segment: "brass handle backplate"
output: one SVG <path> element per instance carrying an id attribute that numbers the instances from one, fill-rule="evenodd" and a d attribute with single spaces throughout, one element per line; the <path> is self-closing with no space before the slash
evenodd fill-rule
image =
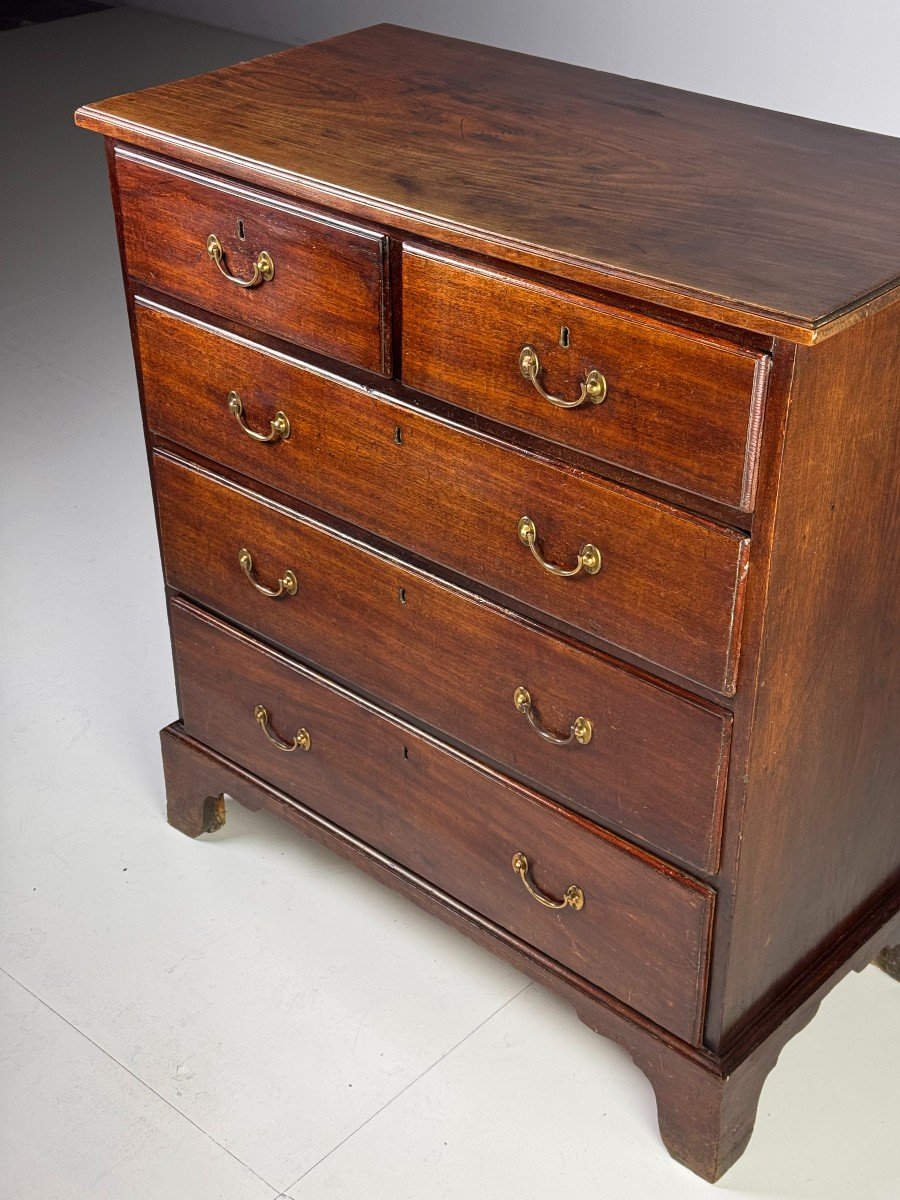
<path id="1" fill-rule="evenodd" d="M 311 736 L 305 728 L 300 728 L 297 733 L 290 741 L 285 741 L 272 731 L 269 725 L 269 715 L 267 709 L 261 705 L 257 705 L 254 709 L 254 716 L 266 736 L 272 745 L 283 752 L 292 752 L 298 749 L 309 751 L 311 747 Z"/>
<path id="2" fill-rule="evenodd" d="M 524 345 L 519 354 L 519 368 L 523 377 L 530 382 L 541 396 L 551 404 L 559 408 L 570 409 L 579 407 L 588 401 L 594 404 L 601 404 L 607 396 L 607 382 L 603 374 L 596 369 L 589 370 L 581 384 L 579 396 L 575 400 L 568 401 L 547 392 L 540 382 L 539 375 L 541 369 L 537 351 L 530 345 Z"/>
<path id="3" fill-rule="evenodd" d="M 561 746 L 568 745 L 574 742 L 581 745 L 586 745 L 590 742 L 593 732 L 593 726 L 590 719 L 579 716 L 572 722 L 568 735 L 563 737 L 555 734 L 543 728 L 538 721 L 533 706 L 531 695 L 525 687 L 520 686 L 515 689 L 513 700 L 516 709 L 526 717 L 530 725 L 540 737 L 553 744 Z"/>
<path id="4" fill-rule="evenodd" d="M 257 582 L 252 576 L 253 562 L 251 554 L 246 548 L 242 548 L 239 553 L 238 560 L 247 577 L 258 592 L 270 598 L 276 598 L 284 594 L 294 596 L 298 590 L 298 582 L 295 574 L 291 569 L 286 570 L 278 582 L 278 587 L 272 590 Z"/>
<path id="5" fill-rule="evenodd" d="M 242 400 L 237 392 L 233 390 L 228 393 L 227 399 L 229 410 L 235 418 L 241 428 L 249 437 L 258 442 L 269 443 L 285 440 L 290 437 L 291 429 L 288 418 L 283 411 L 276 412 L 275 417 L 270 420 L 270 433 L 262 434 L 251 429 L 244 420 Z"/>
<path id="6" fill-rule="evenodd" d="M 575 576 L 582 572 L 592 575 L 600 570 L 602 559 L 598 548 L 590 543 L 586 543 L 579 552 L 576 566 L 568 570 L 547 562 L 543 557 L 537 547 L 537 531 L 534 521 L 526 515 L 521 517 L 518 524 L 518 536 L 523 545 L 527 546 L 534 557 L 545 570 L 559 577 L 567 578 Z"/>
<path id="7" fill-rule="evenodd" d="M 252 276 L 248 279 L 242 279 L 230 273 L 225 264 L 225 253 L 221 242 L 216 233 L 211 233 L 208 238 L 206 245 L 207 254 L 211 260 L 218 268 L 224 277 L 239 287 L 246 289 L 254 288 L 264 282 L 271 281 L 274 276 L 274 263 L 268 251 L 262 251 L 258 254 L 254 267 Z"/>
<path id="8" fill-rule="evenodd" d="M 542 906 L 552 909 L 559 910 L 570 907 L 579 912 L 584 907 L 584 894 L 581 888 L 573 884 L 568 887 L 562 900 L 557 901 L 547 896 L 533 886 L 528 878 L 529 863 L 525 853 L 517 852 L 513 855 L 512 862 L 513 871 L 518 875 L 529 894 Z"/>

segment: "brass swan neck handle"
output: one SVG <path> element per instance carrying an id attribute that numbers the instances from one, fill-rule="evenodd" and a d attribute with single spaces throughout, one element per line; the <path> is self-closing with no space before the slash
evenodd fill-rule
<path id="1" fill-rule="evenodd" d="M 591 543 L 584 544 L 578 554 L 576 566 L 570 569 L 560 567 L 545 560 L 537 547 L 537 531 L 534 521 L 524 514 L 518 522 L 518 536 L 523 545 L 527 546 L 536 560 L 546 571 L 560 578 L 570 578 L 578 575 L 582 572 L 591 575 L 599 572 L 602 561 L 600 551 Z"/>
<path id="2" fill-rule="evenodd" d="M 254 709 L 254 716 L 266 737 L 274 747 L 284 752 L 293 752 L 297 750 L 309 751 L 311 747 L 311 736 L 305 728 L 300 728 L 296 734 L 288 741 L 284 740 L 272 730 L 269 724 L 269 715 L 267 709 L 262 705 L 256 705 Z"/>
<path id="3" fill-rule="evenodd" d="M 593 734 L 593 726 L 591 720 L 585 717 L 579 716 L 574 719 L 567 736 L 559 736 L 546 729 L 540 724 L 534 711 L 532 698 L 528 690 L 522 685 L 515 689 L 513 699 L 515 708 L 526 717 L 530 725 L 539 736 L 553 745 L 564 746 L 574 743 L 585 746 L 590 742 Z"/>
<path id="4" fill-rule="evenodd" d="M 519 851 L 514 854 L 512 860 L 513 871 L 518 875 L 529 894 L 540 904 L 549 909 L 560 910 L 570 907 L 576 911 L 580 911 L 584 905 L 584 894 L 581 888 L 573 884 L 568 887 L 562 900 L 557 901 L 537 889 L 528 879 L 529 863 L 525 854 Z"/>
<path id="5" fill-rule="evenodd" d="M 268 251 L 260 251 L 255 262 L 252 276 L 248 279 L 242 279 L 229 272 L 226 265 L 224 249 L 220 240 L 216 234 L 212 233 L 207 237 L 206 250 L 211 261 L 216 265 L 223 276 L 230 282 L 243 289 L 251 289 L 274 278 L 274 263 Z"/>
<path id="6" fill-rule="evenodd" d="M 295 573 L 289 569 L 285 571 L 278 581 L 278 586 L 274 589 L 266 587 L 253 578 L 253 560 L 249 551 L 244 547 L 239 552 L 238 558 L 239 564 L 255 589 L 263 595 L 269 598 L 277 598 L 283 595 L 295 596 L 298 590 L 298 581 Z"/>
<path id="7" fill-rule="evenodd" d="M 574 409 L 589 401 L 597 406 L 605 400 L 607 392 L 607 381 L 598 369 L 590 369 L 581 384 L 579 396 L 575 400 L 568 401 L 547 392 L 541 382 L 539 376 L 541 368 L 537 351 L 530 345 L 524 345 L 519 355 L 519 369 L 523 377 L 530 382 L 541 397 L 556 407 L 566 409 Z"/>
<path id="8" fill-rule="evenodd" d="M 252 439 L 261 443 L 271 443 L 288 439 L 291 433 L 290 423 L 284 412 L 279 410 L 270 421 L 270 433 L 262 434 L 251 429 L 246 423 L 243 413 L 243 403 L 238 391 L 232 390 L 227 394 L 228 409 L 235 418 L 241 429 Z"/>

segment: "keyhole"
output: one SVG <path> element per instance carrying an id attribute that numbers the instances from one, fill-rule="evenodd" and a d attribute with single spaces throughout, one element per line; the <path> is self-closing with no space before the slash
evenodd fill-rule
<path id="1" fill-rule="evenodd" d="M 238 220 L 237 224 L 238 230 L 238 236 L 242 241 L 245 237 L 244 224 L 242 220 Z"/>
<path id="2" fill-rule="evenodd" d="M 404 759 L 409 759 L 409 751 L 407 746 L 403 746 L 402 750 Z"/>
<path id="3" fill-rule="evenodd" d="M 399 587 L 399 600 L 402 605 L 405 605 L 407 602 L 407 595 L 405 587 Z"/>
<path id="4" fill-rule="evenodd" d="M 569 348 L 570 344 L 570 329 L 566 326 L 562 326 L 560 330 L 559 345 L 563 348 Z"/>
<path id="5" fill-rule="evenodd" d="M 397 445 L 403 445 L 403 436 L 401 427 L 397 426 L 394 433 L 394 440 Z"/>

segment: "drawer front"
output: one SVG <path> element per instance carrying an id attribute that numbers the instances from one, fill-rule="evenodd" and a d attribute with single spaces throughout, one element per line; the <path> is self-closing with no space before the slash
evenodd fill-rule
<path id="1" fill-rule="evenodd" d="M 515 772 L 582 813 L 702 870 L 716 870 L 731 726 L 730 715 L 652 683 L 599 654 L 337 534 L 326 527 L 157 452 L 154 465 L 166 582 L 175 589 Z M 530 693 L 536 729 L 571 740 L 564 746 L 545 740 L 513 701 L 518 687 Z M 288 570 L 296 581 L 274 597 L 257 590 L 277 591 Z M 583 742 L 585 727 L 575 726 L 578 716 L 590 722 L 590 740 Z"/>
<path id="2" fill-rule="evenodd" d="M 515 598 L 578 629 L 722 691 L 733 691 L 739 605 L 747 540 L 734 532 L 577 471 L 521 452 L 194 322 L 139 304 L 138 319 L 145 398 L 150 429 Z M 229 411 L 227 397 L 235 389 L 243 398 L 244 416 L 256 433 L 268 429 L 281 411 L 290 423 L 290 437 L 262 444 L 247 435 Z M 536 554 L 571 571 L 588 543 L 597 547 L 602 558 L 599 571 L 560 579 L 536 560 Z M 534 552 L 519 538 L 520 518 L 532 518 L 536 534 Z"/>
<path id="3" fill-rule="evenodd" d="M 165 166 L 119 150 L 116 158 L 126 264 L 130 275 L 145 284 L 222 315 L 376 373 L 389 374 L 389 326 L 386 276 L 387 238 L 338 221 L 319 217 L 289 202 L 178 167 Z M 208 253 L 208 239 L 215 234 L 222 249 L 221 265 Z M 256 271 L 262 251 L 271 258 L 271 280 Z M 246 283 L 257 277 L 257 285 L 245 288 L 222 272 Z"/>
<path id="4" fill-rule="evenodd" d="M 406 247 L 403 260 L 403 379 L 407 385 L 562 445 L 740 509 L 752 507 L 762 407 L 769 362 L 768 357 L 632 316 L 561 292 Z M 562 408 L 542 396 L 537 388 L 567 404 L 578 402 L 591 371 L 598 372 L 594 404 L 589 395 L 576 407 Z M 519 358 L 525 345 L 536 351 L 536 381 L 523 375 Z"/>
<path id="5" fill-rule="evenodd" d="M 184 725 L 188 733 L 282 790 L 686 1040 L 700 1039 L 713 891 L 498 774 L 481 767 L 240 634 L 176 601 L 171 610 Z M 583 907 L 550 910 L 533 899 L 511 864 L 517 852 L 527 856 L 527 882 L 554 899 L 561 899 L 573 885 L 583 891 Z M 284 753 L 269 737 L 289 746 L 297 739 L 298 749 Z M 309 749 L 304 751 L 301 730 L 307 731 Z"/>

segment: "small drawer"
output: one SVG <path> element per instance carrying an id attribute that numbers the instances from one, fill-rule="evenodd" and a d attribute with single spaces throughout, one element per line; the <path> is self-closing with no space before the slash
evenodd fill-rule
<path id="1" fill-rule="evenodd" d="M 403 258 L 403 381 L 409 386 L 540 437 L 741 510 L 752 508 L 762 410 L 770 359 L 712 337 L 702 337 L 529 282 L 407 246 Z"/>
<path id="2" fill-rule="evenodd" d="M 498 763 L 582 813 L 702 871 L 716 870 L 731 731 L 731 714 L 654 683 L 594 651 L 340 535 L 318 521 L 289 511 L 167 455 L 155 453 L 153 461 L 165 574 L 170 587 Z M 519 689 L 529 692 L 530 708 Z"/>
<path id="3" fill-rule="evenodd" d="M 119 150 L 116 155 L 116 175 L 121 206 L 122 235 L 128 273 L 136 280 L 201 307 L 378 374 L 390 373 L 386 238 L 337 220 L 318 216 L 287 201 L 216 178 Z"/>
<path id="4" fill-rule="evenodd" d="M 137 320 L 147 416 L 151 430 L 513 598 L 584 633 L 726 693 L 734 690 L 742 593 L 749 539 L 731 530 L 583 473 L 523 452 L 191 320 L 139 302 Z"/>
<path id="5" fill-rule="evenodd" d="M 712 890 L 495 772 L 486 769 L 217 621 L 176 600 L 172 605 L 172 623 L 184 726 L 189 734 L 301 802 L 450 895 L 574 971 L 686 1041 L 700 1042 L 714 895 Z"/>

